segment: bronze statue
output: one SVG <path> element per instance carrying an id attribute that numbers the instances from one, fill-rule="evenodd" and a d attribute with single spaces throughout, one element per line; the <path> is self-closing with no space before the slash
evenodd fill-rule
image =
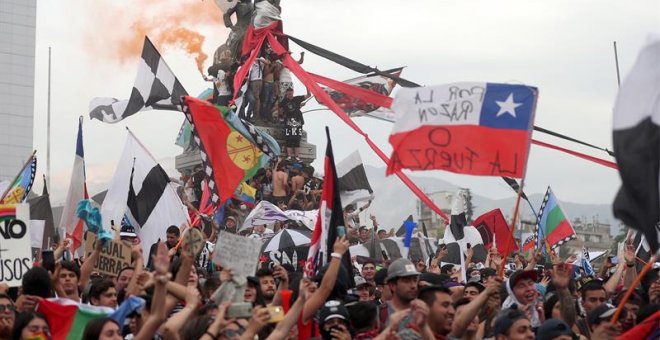
<path id="1" fill-rule="evenodd" d="M 236 6 L 230 9 L 223 15 L 224 25 L 232 30 L 227 40 L 226 45 L 230 47 L 231 55 L 232 60 L 238 60 L 241 56 L 242 45 L 247 28 L 251 22 L 254 9 L 254 7 L 251 0 L 240 0 L 236 5 Z M 232 23 L 231 15 L 236 13 L 236 24 Z"/>

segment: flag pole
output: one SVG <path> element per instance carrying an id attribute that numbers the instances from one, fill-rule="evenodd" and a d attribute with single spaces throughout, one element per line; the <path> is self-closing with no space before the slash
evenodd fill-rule
<path id="1" fill-rule="evenodd" d="M 521 180 L 519 188 L 511 224 L 510 230 L 515 232 L 515 228 L 518 212 L 519 214 L 520 203 L 522 196 L 525 178 L 524 180 L 524 176 Z M 504 268 L 506 264 L 506 257 L 503 257 L 500 267 L 497 274 L 498 276 L 503 277 L 504 275 Z M 507 245 L 504 251 L 507 251 L 511 245 L 512 238 L 507 238 Z M 508 258 L 508 254 L 506 254 Z"/>
<path id="2" fill-rule="evenodd" d="M 613 44 L 615 60 L 616 71 L 617 77 L 617 83 L 620 88 L 620 75 L 619 68 L 618 55 L 616 41 L 614 41 Z"/>
<path id="3" fill-rule="evenodd" d="M 47 141 L 46 164 L 46 182 L 50 184 L 50 168 L 51 132 L 51 46 L 48 49 L 48 79 L 47 102 Z"/>
<path id="4" fill-rule="evenodd" d="M 0 198 L 0 203 L 4 200 L 6 196 L 13 187 L 16 181 L 20 176 L 28 165 L 30 164 L 32 160 L 35 156 L 37 151 L 35 149 L 28 159 L 21 168 L 17 174 L 10 183 L 10 184 L 4 192 Z"/>

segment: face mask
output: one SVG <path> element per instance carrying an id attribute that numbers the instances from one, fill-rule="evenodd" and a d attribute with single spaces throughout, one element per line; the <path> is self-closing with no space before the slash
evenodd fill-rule
<path id="1" fill-rule="evenodd" d="M 50 335 L 42 331 L 29 338 L 26 339 L 28 340 L 50 340 L 52 339 Z"/>

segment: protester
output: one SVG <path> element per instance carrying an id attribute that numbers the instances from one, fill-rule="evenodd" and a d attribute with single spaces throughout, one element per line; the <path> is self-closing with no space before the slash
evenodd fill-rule
<path id="1" fill-rule="evenodd" d="M 287 160 L 291 160 L 294 158 L 298 161 L 300 161 L 299 152 L 300 143 L 302 136 L 304 121 L 303 115 L 300 109 L 304 105 L 304 101 L 310 97 L 311 95 L 308 88 L 306 95 L 294 96 L 294 90 L 290 88 L 285 91 L 285 96 L 279 103 L 280 110 L 282 110 L 285 122 L 285 128 L 286 146 Z"/>
<path id="2" fill-rule="evenodd" d="M 14 324 L 12 335 L 12 339 L 23 340 L 46 338 L 46 339 L 50 337 L 50 327 L 44 315 L 34 312 L 24 312 L 17 315 Z"/>
<path id="3" fill-rule="evenodd" d="M 16 317 L 16 307 L 14 303 L 10 297 L 3 293 L 0 296 L 0 339 L 8 339 L 11 337 L 12 331 Z"/>
<path id="4" fill-rule="evenodd" d="M 114 319 L 110 318 L 98 318 L 100 319 L 95 319 L 89 322 L 85 328 L 82 339 L 85 340 L 119 340 L 123 339 L 120 326 Z"/>

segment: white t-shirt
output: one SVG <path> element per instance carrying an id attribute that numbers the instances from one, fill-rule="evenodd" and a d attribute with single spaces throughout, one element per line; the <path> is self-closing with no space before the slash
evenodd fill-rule
<path id="1" fill-rule="evenodd" d="M 257 80 L 261 80 L 263 77 L 263 71 L 262 62 L 260 59 L 256 59 L 251 66 L 249 74 L 249 79 L 250 81 Z"/>
<path id="2" fill-rule="evenodd" d="M 292 83 L 292 79 L 291 74 L 288 68 L 284 67 L 281 67 L 279 77 L 279 82 L 284 83 Z"/>
<path id="3" fill-rule="evenodd" d="M 224 96 L 231 95 L 231 94 L 228 88 L 226 78 L 226 73 L 222 70 L 218 70 L 217 76 L 218 77 L 214 78 L 214 83 L 217 89 L 219 97 L 220 96 Z"/>

